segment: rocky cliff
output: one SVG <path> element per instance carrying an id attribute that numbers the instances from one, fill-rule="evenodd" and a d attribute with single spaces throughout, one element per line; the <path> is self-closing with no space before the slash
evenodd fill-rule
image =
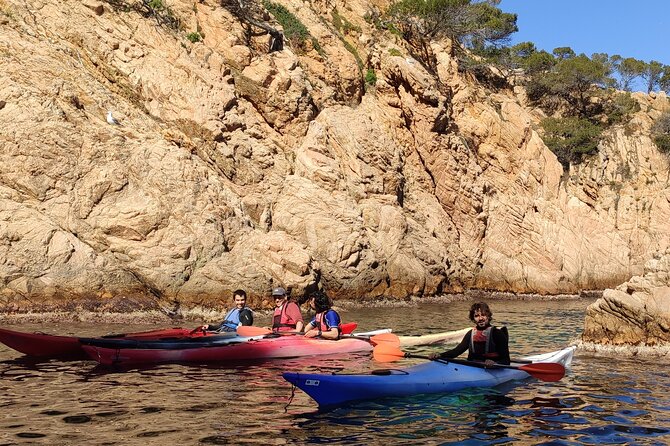
<path id="1" fill-rule="evenodd" d="M 256 33 L 218 1 L 167 0 L 173 26 L 140 8 L 134 0 L 0 0 L 0 308 L 8 312 L 60 307 L 139 308 L 161 305 L 214 305 L 236 288 L 248 289 L 253 306 L 262 306 L 272 284 L 282 284 L 298 295 L 321 284 L 335 297 L 370 299 L 429 295 L 468 288 L 537 293 L 568 293 L 616 286 L 643 270 L 645 262 L 670 246 L 670 198 L 668 159 L 657 151 L 649 137 L 650 124 L 669 104 L 664 94 L 635 96 L 642 106 L 631 122 L 609 131 L 597 156 L 566 172 L 534 130 L 541 113 L 528 106 L 521 86 L 489 87 L 459 69 L 448 41 L 432 45 L 438 61 L 436 73 L 426 70 L 394 34 L 376 29 L 363 18 L 384 2 L 358 0 L 345 2 L 286 0 L 281 3 L 305 25 L 313 39 L 302 47 L 268 53 L 268 34 Z M 366 70 L 374 70 L 376 82 L 364 82 Z M 121 126 L 106 122 L 110 110 Z"/>

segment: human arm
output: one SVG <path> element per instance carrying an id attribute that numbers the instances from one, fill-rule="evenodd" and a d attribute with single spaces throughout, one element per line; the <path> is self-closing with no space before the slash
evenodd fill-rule
<path id="1" fill-rule="evenodd" d="M 323 339 L 336 340 L 339 338 L 339 330 L 337 327 L 333 327 L 326 331 L 321 331 L 314 328 L 310 330 L 305 332 L 305 337 L 311 338 L 318 337 Z"/>
<path id="2" fill-rule="evenodd" d="M 305 337 L 319 337 L 323 339 L 336 340 L 340 338 L 340 325 L 341 321 L 338 313 L 331 309 L 323 317 L 327 330 L 322 331 L 315 328 L 317 325 L 316 318 L 312 320 L 308 326 L 315 327 L 310 330 L 306 330 Z"/>
<path id="3" fill-rule="evenodd" d="M 430 355 L 430 359 L 443 359 L 454 358 L 460 355 L 468 350 L 470 343 L 471 331 L 469 331 L 463 338 L 459 344 L 455 347 L 451 349 L 441 353 L 434 353 Z"/>
<path id="4" fill-rule="evenodd" d="M 337 327 L 333 327 L 326 331 L 322 331 L 319 336 L 323 339 L 333 340 L 337 340 L 339 337 L 339 330 Z"/>
<path id="5" fill-rule="evenodd" d="M 313 318 L 304 328 L 304 336 L 310 338 L 315 337 L 319 335 L 316 326 L 316 318 Z"/>

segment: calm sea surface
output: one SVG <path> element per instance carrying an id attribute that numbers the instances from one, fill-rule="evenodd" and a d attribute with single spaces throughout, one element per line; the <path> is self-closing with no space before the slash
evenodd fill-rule
<path id="1" fill-rule="evenodd" d="M 326 412 L 317 412 L 315 403 L 298 390 L 291 401 L 291 386 L 280 377 L 281 371 L 363 371 L 386 367 L 361 354 L 332 357 L 318 357 L 229 365 L 216 364 L 184 365 L 172 364 L 120 370 L 100 367 L 94 361 L 27 361 L 22 355 L 0 344 L 0 445 L 27 444 L 64 445 L 206 445 L 232 444 L 435 445 L 543 444 L 552 445 L 611 444 L 670 445 L 670 377 L 668 364 L 652 360 L 596 357 L 578 351 L 568 375 L 561 382 L 551 383 L 529 380 L 499 388 L 360 403 Z M 558 349 L 580 337 L 588 299 L 555 301 L 491 301 L 496 325 L 507 325 L 511 335 L 510 350 L 514 356 Z M 397 334 L 420 334 L 457 329 L 470 325 L 467 317 L 468 302 L 457 302 L 449 304 L 427 304 L 406 308 L 375 308 L 341 311 L 344 321 L 358 321 L 360 331 L 392 326 Z M 155 328 L 144 325 L 121 326 L 53 325 L 5 326 L 12 329 L 84 336 Z M 412 350 L 423 354 L 443 348 L 423 347 Z M 403 360 L 391 367 L 409 365 L 419 360 Z"/>

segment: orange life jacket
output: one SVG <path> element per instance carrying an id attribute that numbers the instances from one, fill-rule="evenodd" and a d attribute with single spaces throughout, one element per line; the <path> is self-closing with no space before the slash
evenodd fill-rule
<path id="1" fill-rule="evenodd" d="M 272 327 L 274 331 L 288 331 L 295 330 L 297 325 L 297 321 L 293 321 L 286 313 L 286 308 L 291 304 L 298 305 L 293 302 L 288 301 L 280 307 L 275 308 L 273 316 L 273 323 Z"/>

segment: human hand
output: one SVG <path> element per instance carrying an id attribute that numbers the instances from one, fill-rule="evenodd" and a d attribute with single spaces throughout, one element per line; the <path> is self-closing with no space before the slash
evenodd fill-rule
<path id="1" fill-rule="evenodd" d="M 318 332 L 315 330 L 310 330 L 306 332 L 305 332 L 304 336 L 308 338 L 313 338 L 317 336 L 318 336 Z"/>
<path id="2" fill-rule="evenodd" d="M 431 353 L 429 356 L 430 359 L 433 360 L 438 359 L 440 358 L 440 354 L 438 353 Z"/>
<path id="3" fill-rule="evenodd" d="M 486 359 L 484 363 L 485 367 L 489 368 L 494 366 L 496 363 L 494 361 L 490 359 Z"/>

